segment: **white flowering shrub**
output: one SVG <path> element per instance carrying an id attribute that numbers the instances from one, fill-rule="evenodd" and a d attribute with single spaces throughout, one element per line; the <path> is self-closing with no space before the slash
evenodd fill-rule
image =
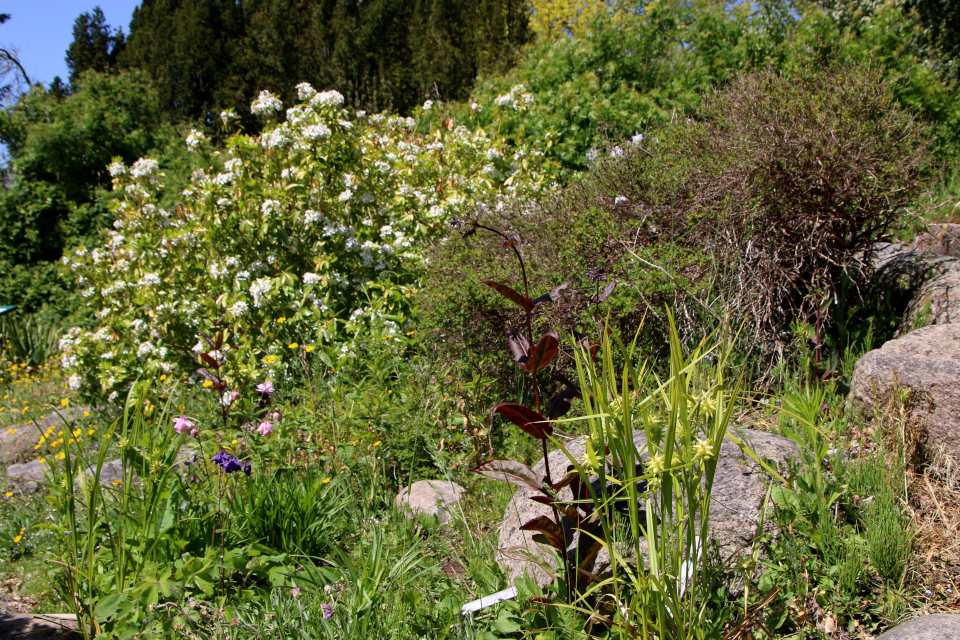
<path id="1" fill-rule="evenodd" d="M 141 159 L 129 168 L 116 161 L 110 167 L 115 189 L 122 192 L 115 209 L 115 227 L 97 248 L 82 247 L 63 259 L 99 318 L 99 327 L 70 329 L 60 345 L 71 386 L 96 394 L 119 394 L 140 374 L 192 375 L 199 365 L 198 354 L 211 350 L 199 332 L 227 334 L 215 357 L 231 360 L 232 384 L 282 377 L 288 366 L 312 351 L 312 345 L 337 346 L 346 336 L 390 324 L 369 319 L 401 311 L 424 263 L 418 247 L 453 218 L 485 202 L 533 197 L 546 183 L 539 153 L 510 148 L 494 136 L 444 122 L 418 133 L 415 119 L 350 112 L 342 107 L 342 95 L 299 85 L 300 103 L 286 111 L 285 121 L 266 127 L 259 137 L 233 136 L 223 153 L 207 153 L 214 166 L 195 172 L 180 204 L 167 210 L 158 205 L 164 175 L 155 160 Z M 251 107 L 264 118 L 273 118 L 283 107 L 277 98 L 263 91 Z M 203 150 L 204 136 L 193 131 L 186 141 L 190 150 Z"/>

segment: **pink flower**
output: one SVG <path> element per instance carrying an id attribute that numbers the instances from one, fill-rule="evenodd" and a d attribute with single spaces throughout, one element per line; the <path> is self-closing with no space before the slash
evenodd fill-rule
<path id="1" fill-rule="evenodd" d="M 193 437 L 197 437 L 199 433 L 199 429 L 195 427 L 190 430 L 190 435 Z"/>
<path id="2" fill-rule="evenodd" d="M 270 422 L 265 420 L 258 426 L 257 431 L 260 435 L 265 436 L 269 436 L 273 432 L 274 428 Z"/>
<path id="3" fill-rule="evenodd" d="M 280 423 L 282 419 L 282 415 L 279 411 L 275 411 L 271 416 L 274 422 L 279 423 Z"/>
<path id="4" fill-rule="evenodd" d="M 274 388 L 271 381 L 267 381 L 256 386 L 256 390 L 262 395 L 270 395 L 274 392 Z"/>
<path id="5" fill-rule="evenodd" d="M 300 587 L 294 587 L 291 592 L 292 595 L 296 597 L 297 595 L 298 597 L 301 591 L 299 588 Z"/>
<path id="6" fill-rule="evenodd" d="M 236 401 L 240 399 L 241 395 L 237 390 L 231 390 L 230 393 L 231 401 L 235 402 Z"/>
<path id="7" fill-rule="evenodd" d="M 174 420 L 174 429 L 179 433 L 184 433 L 191 432 L 195 427 L 194 423 L 184 415 L 181 415 L 180 417 Z"/>

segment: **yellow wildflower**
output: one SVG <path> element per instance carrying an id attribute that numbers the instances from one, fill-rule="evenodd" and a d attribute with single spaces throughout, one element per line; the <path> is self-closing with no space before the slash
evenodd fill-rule
<path id="1" fill-rule="evenodd" d="M 375 447 L 377 447 L 381 445 L 381 441 L 379 440 L 378 440 L 372 445 Z"/>
<path id="2" fill-rule="evenodd" d="M 90 417 L 90 413 L 89 411 L 85 411 L 83 415 L 83 417 L 87 418 Z"/>
<path id="3" fill-rule="evenodd" d="M 209 380 L 205 380 L 202 386 L 205 388 L 209 388 L 213 386 L 213 382 Z"/>
<path id="4" fill-rule="evenodd" d="M 293 349 L 295 349 L 299 347 L 299 345 L 297 342 L 293 342 L 288 345 L 288 348 Z"/>
<path id="5" fill-rule="evenodd" d="M 277 319 L 277 323 L 281 324 L 285 322 L 286 322 L 286 317 L 281 317 Z"/>
<path id="6" fill-rule="evenodd" d="M 20 534 L 13 538 L 13 543 L 17 544 L 21 541 L 25 530 L 24 528 L 21 528 L 19 533 Z"/>
<path id="7" fill-rule="evenodd" d="M 276 356 L 272 355 L 271 355 L 264 357 L 264 363 L 270 365 L 268 364 L 272 364 L 276 359 Z"/>
<path id="8" fill-rule="evenodd" d="M 67 398 L 63 398 L 60 403 L 61 405 L 61 407 L 67 407 L 69 403 L 69 399 Z"/>
<path id="9" fill-rule="evenodd" d="M 305 352 L 307 352 L 308 353 L 313 351 L 315 347 L 313 346 L 315 345 L 308 345 L 306 346 L 305 347 Z"/>
<path id="10" fill-rule="evenodd" d="M 6 492 L 4 495 L 4 497 L 9 498 L 13 496 L 14 495 L 13 492 Z"/>
<path id="11" fill-rule="evenodd" d="M 331 480 L 331 478 L 329 476 L 322 481 L 322 484 L 326 484 L 330 482 Z"/>

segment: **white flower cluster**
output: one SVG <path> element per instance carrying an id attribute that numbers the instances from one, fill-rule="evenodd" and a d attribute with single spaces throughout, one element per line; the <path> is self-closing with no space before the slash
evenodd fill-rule
<path id="1" fill-rule="evenodd" d="M 206 138 L 203 133 L 193 128 L 186 138 L 186 144 L 189 151 L 193 152 L 197 151 L 202 143 Z"/>
<path id="2" fill-rule="evenodd" d="M 281 111 L 283 107 L 282 102 L 270 92 L 265 90 L 260 92 L 259 96 L 251 105 L 251 112 L 255 115 L 263 115 Z"/>
<path id="3" fill-rule="evenodd" d="M 157 176 L 159 173 L 159 164 L 156 160 L 140 158 L 133 165 L 130 171 L 130 175 L 134 178 L 151 178 Z"/>
<path id="4" fill-rule="evenodd" d="M 534 103 L 535 99 L 533 95 L 526 92 L 524 84 L 520 84 L 513 87 L 507 94 L 501 95 L 496 98 L 495 103 L 498 106 L 511 109 L 517 111 L 529 108 Z"/>

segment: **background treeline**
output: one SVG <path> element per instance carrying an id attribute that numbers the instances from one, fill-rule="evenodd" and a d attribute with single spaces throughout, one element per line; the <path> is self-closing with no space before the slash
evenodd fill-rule
<path id="1" fill-rule="evenodd" d="M 108 25 L 99 9 L 78 16 L 67 55 L 70 79 L 33 87 L 0 110 L 0 138 L 8 151 L 0 203 L 0 301 L 54 318 L 81 319 L 85 310 L 76 285 L 56 264 L 64 251 L 79 244 L 96 245 L 100 229 L 112 224 L 110 178 L 105 168 L 115 156 L 129 163 L 146 154 L 162 160 L 170 205 L 174 204 L 199 159 L 187 153 L 182 139 L 191 128 L 202 129 L 216 141 L 237 126 L 253 134 L 263 123 L 248 108 L 260 90 L 269 89 L 291 104 L 299 81 L 342 92 L 351 108 L 409 114 L 430 98 L 445 102 L 436 116 L 475 128 L 497 125 L 500 132 L 544 151 L 566 180 L 588 167 L 597 149 L 610 148 L 639 133 L 654 141 L 658 126 L 684 118 L 700 119 L 701 98 L 711 87 L 722 88 L 740 72 L 766 68 L 789 78 L 813 65 L 866 64 L 892 86 L 898 102 L 918 119 L 932 124 L 940 200 L 957 192 L 956 154 L 958 138 L 956 0 L 914 0 L 909 3 L 826 0 L 821 4 L 777 0 L 729 5 L 711 0 L 647 2 L 639 0 L 592 2 L 585 0 L 371 0 L 143 0 L 126 31 Z M 528 108 L 515 110 L 496 101 L 521 83 L 536 99 Z M 219 114 L 229 108 L 240 118 L 227 132 Z"/>

